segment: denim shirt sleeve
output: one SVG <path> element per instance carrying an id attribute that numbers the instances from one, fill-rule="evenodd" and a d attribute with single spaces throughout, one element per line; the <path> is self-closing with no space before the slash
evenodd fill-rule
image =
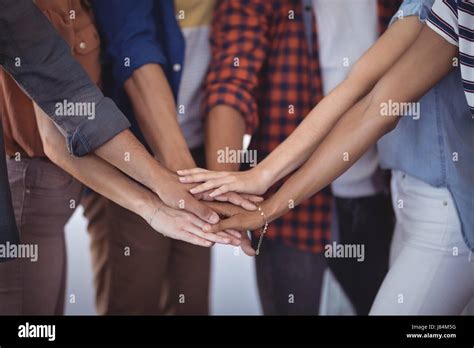
<path id="1" fill-rule="evenodd" d="M 399 9 L 396 13 L 392 18 L 389 25 L 391 25 L 396 21 L 405 17 L 412 16 L 416 16 L 424 23 L 427 19 L 434 1 L 435 0 L 404 0 Z"/>
<path id="2" fill-rule="evenodd" d="M 129 122 L 112 101 L 104 96 L 71 54 L 67 43 L 62 39 L 39 9 L 35 6 L 31 0 L 0 0 L 0 64 L 9 73 L 28 96 L 55 122 L 66 137 L 69 152 L 77 156 L 81 156 L 93 151 L 119 133 L 130 126 Z M 86 117 L 71 113 L 61 117 L 56 111 L 57 104 L 65 102 L 72 105 L 81 105 L 88 102 L 96 108 L 94 117 Z"/>
<path id="3" fill-rule="evenodd" d="M 155 16 L 159 6 L 155 6 L 154 0 L 122 0 L 114 2 L 114 7 L 112 12 L 110 9 L 110 0 L 94 0 L 92 3 L 98 27 L 106 44 L 105 50 L 107 57 L 111 59 L 114 79 L 122 86 L 135 70 L 146 64 L 154 63 L 162 65 L 166 71 L 168 63 L 164 49 L 164 45 L 159 39 L 165 36 L 164 31 L 166 30 L 161 23 L 156 23 Z"/>

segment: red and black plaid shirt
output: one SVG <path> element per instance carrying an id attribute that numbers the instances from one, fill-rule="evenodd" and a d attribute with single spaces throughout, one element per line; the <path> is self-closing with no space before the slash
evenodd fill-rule
<path id="1" fill-rule="evenodd" d="M 258 162 L 262 161 L 269 153 L 285 140 L 323 96 L 320 67 L 318 60 L 318 50 L 317 27 L 311 6 L 304 7 L 302 0 L 220 0 L 217 5 L 212 26 L 211 41 L 212 57 L 205 87 L 204 116 L 216 105 L 223 104 L 233 107 L 245 117 L 248 134 L 252 135 L 250 150 L 257 150 Z M 331 199 L 330 189 L 326 188 L 290 211 L 269 226 L 268 237 L 306 251 L 321 252 L 325 244 L 330 241 Z M 378 1 L 380 30 L 384 30 L 400 4 L 400 0 Z M 304 11 L 311 11 L 312 23 L 312 52 L 310 52 L 305 30 Z M 269 190 L 269 194 L 274 192 L 281 184 Z"/>

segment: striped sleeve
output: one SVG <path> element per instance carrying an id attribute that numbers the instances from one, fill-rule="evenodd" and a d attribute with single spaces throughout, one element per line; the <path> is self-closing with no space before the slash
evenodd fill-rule
<path id="1" fill-rule="evenodd" d="M 458 46 L 459 34 L 458 18 L 457 9 L 457 5 L 456 0 L 436 0 L 432 7 L 431 12 L 428 18 L 427 25 L 433 30 L 440 35 L 450 43 L 454 45 Z"/>

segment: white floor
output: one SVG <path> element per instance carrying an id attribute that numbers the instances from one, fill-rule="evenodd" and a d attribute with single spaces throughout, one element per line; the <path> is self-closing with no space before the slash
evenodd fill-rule
<path id="1" fill-rule="evenodd" d="M 212 252 L 211 281 L 211 314 L 224 315 L 261 315 L 261 309 L 258 299 L 255 277 L 255 269 L 253 259 L 243 254 L 240 250 L 230 246 L 214 246 Z M 86 231 L 86 221 L 82 215 L 82 208 L 79 208 L 66 226 L 66 232 L 68 256 L 68 274 L 66 308 L 66 315 L 96 315 L 94 305 L 94 291 L 92 282 L 91 265 L 88 235 Z"/>

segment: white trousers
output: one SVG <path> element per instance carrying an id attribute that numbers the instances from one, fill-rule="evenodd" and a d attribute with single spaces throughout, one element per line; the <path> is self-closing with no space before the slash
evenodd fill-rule
<path id="1" fill-rule="evenodd" d="M 397 221 L 391 248 L 389 271 L 377 295 L 371 310 L 370 315 L 459 315 L 474 295 L 474 257 L 463 241 L 460 222 L 451 194 L 447 188 L 436 188 L 422 181 L 398 171 L 393 171 L 391 186 L 393 204 Z"/>

